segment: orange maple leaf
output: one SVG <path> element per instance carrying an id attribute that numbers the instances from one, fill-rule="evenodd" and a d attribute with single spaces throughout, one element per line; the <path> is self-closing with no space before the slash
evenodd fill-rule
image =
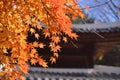
<path id="1" fill-rule="evenodd" d="M 33 42 L 33 46 L 35 47 L 38 47 L 38 42 Z"/>
<path id="2" fill-rule="evenodd" d="M 63 37 L 63 41 L 66 43 L 67 42 L 67 38 L 65 37 Z"/>
<path id="3" fill-rule="evenodd" d="M 48 29 L 44 29 L 43 32 L 43 34 L 45 35 L 45 39 L 47 37 L 50 37 L 50 33 Z"/>
<path id="4" fill-rule="evenodd" d="M 51 57 L 50 60 L 52 64 L 55 63 L 56 63 L 56 58 L 55 57 Z"/>
<path id="5" fill-rule="evenodd" d="M 58 45 L 56 46 L 52 48 L 51 47 L 51 51 L 56 52 L 60 51 L 61 47 Z"/>
<path id="6" fill-rule="evenodd" d="M 35 65 L 37 62 L 37 60 L 33 58 L 30 60 L 30 61 L 32 65 Z"/>
<path id="7" fill-rule="evenodd" d="M 52 38 L 51 38 L 53 42 L 57 43 L 60 42 L 60 38 L 57 36 L 52 36 Z"/>
<path id="8" fill-rule="evenodd" d="M 42 29 L 41 25 L 39 24 L 37 24 L 37 29 L 40 29 L 38 30 Z"/>
<path id="9" fill-rule="evenodd" d="M 28 70 L 29 66 L 26 62 L 25 64 L 20 64 L 19 67 L 22 72 L 26 74 L 28 73 Z"/>
<path id="10" fill-rule="evenodd" d="M 31 49 L 31 50 L 30 54 L 29 54 L 31 58 L 35 57 L 36 52 L 37 53 L 36 49 L 32 48 L 34 49 Z"/>
<path id="11" fill-rule="evenodd" d="M 38 58 L 39 65 L 43 66 L 44 67 L 48 67 L 47 62 L 40 57 L 41 58 Z"/>
<path id="12" fill-rule="evenodd" d="M 58 58 L 59 57 L 58 53 L 53 53 L 56 58 Z"/>

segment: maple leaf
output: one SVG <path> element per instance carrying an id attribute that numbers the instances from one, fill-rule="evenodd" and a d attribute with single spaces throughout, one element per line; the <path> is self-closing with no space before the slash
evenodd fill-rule
<path id="1" fill-rule="evenodd" d="M 55 43 L 51 42 L 50 41 L 49 47 L 54 48 L 55 47 Z"/>
<path id="2" fill-rule="evenodd" d="M 39 48 L 44 48 L 45 44 L 41 43 L 39 43 Z"/>
<path id="3" fill-rule="evenodd" d="M 29 55 L 31 56 L 29 57 L 35 57 L 36 52 L 37 53 L 36 49 L 32 48 L 34 49 L 31 49 L 31 51 Z"/>
<path id="4" fill-rule="evenodd" d="M 30 28 L 30 30 L 31 34 L 35 33 L 35 30 L 32 28 Z"/>
<path id="5" fill-rule="evenodd" d="M 41 25 L 39 24 L 37 24 L 37 29 L 40 29 L 38 30 L 42 29 Z"/>
<path id="6" fill-rule="evenodd" d="M 60 51 L 61 47 L 58 45 L 56 46 L 52 48 L 51 47 L 51 51 L 56 52 Z"/>
<path id="7" fill-rule="evenodd" d="M 31 24 L 30 17 L 31 16 L 27 15 L 24 17 L 26 18 L 26 22 L 27 24 Z"/>
<path id="8" fill-rule="evenodd" d="M 70 36 L 71 38 L 77 40 L 78 35 L 75 33 L 71 33 Z"/>
<path id="9" fill-rule="evenodd" d="M 50 60 L 52 64 L 55 63 L 56 63 L 56 58 L 55 57 L 51 57 Z"/>
<path id="10" fill-rule="evenodd" d="M 35 47 L 38 47 L 38 42 L 33 42 L 33 46 Z"/>
<path id="11" fill-rule="evenodd" d="M 61 47 L 58 45 L 54 48 L 56 48 L 56 50 L 60 51 Z"/>
<path id="12" fill-rule="evenodd" d="M 25 64 L 19 65 L 20 70 L 24 73 L 27 74 L 28 73 L 28 69 L 29 65 L 27 63 Z"/>
<path id="13" fill-rule="evenodd" d="M 60 42 L 60 38 L 57 36 L 52 36 L 52 38 L 51 38 L 53 42 L 57 43 Z"/>
<path id="14" fill-rule="evenodd" d="M 44 67 L 48 67 L 47 62 L 40 57 L 41 58 L 38 58 L 39 65 L 43 66 Z"/>
<path id="15" fill-rule="evenodd" d="M 35 65 L 37 62 L 37 60 L 33 58 L 30 60 L 30 61 L 32 65 Z"/>
<path id="16" fill-rule="evenodd" d="M 59 57 L 58 53 L 53 53 L 56 58 L 58 58 Z"/>
<path id="17" fill-rule="evenodd" d="M 43 34 L 45 35 L 45 39 L 47 37 L 50 37 L 50 33 L 48 29 L 44 29 Z"/>
<path id="18" fill-rule="evenodd" d="M 38 39 L 40 38 L 38 37 L 40 37 L 38 33 L 35 33 L 35 38 Z"/>
<path id="19" fill-rule="evenodd" d="M 67 38 L 65 37 L 63 37 L 63 41 L 66 43 L 67 42 Z"/>

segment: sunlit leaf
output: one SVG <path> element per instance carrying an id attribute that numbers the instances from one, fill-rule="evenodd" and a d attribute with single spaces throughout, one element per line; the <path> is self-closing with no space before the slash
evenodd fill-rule
<path id="1" fill-rule="evenodd" d="M 38 39 L 40 38 L 38 37 L 40 37 L 38 33 L 35 33 L 35 38 Z"/>
<path id="2" fill-rule="evenodd" d="M 51 56 L 50 60 L 52 64 L 55 63 L 56 63 L 56 58 L 52 57 Z"/>
<path id="3" fill-rule="evenodd" d="M 52 36 L 52 41 L 56 43 L 60 42 L 60 38 L 57 36 Z"/>
<path id="4" fill-rule="evenodd" d="M 28 73 L 28 69 L 29 65 L 27 64 L 23 64 L 19 65 L 20 70 L 24 71 L 22 72 L 24 73 Z"/>
<path id="5" fill-rule="evenodd" d="M 44 67 L 48 67 L 47 62 L 41 58 L 38 58 L 38 61 L 40 65 Z"/>
<path id="6" fill-rule="evenodd" d="M 59 57 L 58 53 L 54 53 L 54 55 L 57 59 Z"/>
<path id="7" fill-rule="evenodd" d="M 45 44 L 41 43 L 39 44 L 39 48 L 44 48 Z"/>
<path id="8" fill-rule="evenodd" d="M 33 58 L 33 59 L 30 60 L 31 64 L 34 65 L 37 63 L 37 60 Z"/>
<path id="9" fill-rule="evenodd" d="M 67 42 L 67 38 L 65 37 L 63 37 L 63 41 L 66 42 Z"/>
<path id="10" fill-rule="evenodd" d="M 32 28 L 30 28 L 30 30 L 31 34 L 35 33 L 35 30 Z"/>
<path id="11" fill-rule="evenodd" d="M 33 46 L 36 47 L 38 47 L 39 43 L 38 45 L 38 42 L 33 42 Z"/>

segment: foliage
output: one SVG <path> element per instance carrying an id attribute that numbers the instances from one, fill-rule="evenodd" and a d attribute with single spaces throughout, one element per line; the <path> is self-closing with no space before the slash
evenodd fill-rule
<path id="1" fill-rule="evenodd" d="M 73 33 L 71 29 L 72 25 L 70 19 L 68 15 L 69 14 L 74 18 L 79 15 L 80 16 L 83 18 L 86 16 L 82 13 L 82 10 L 78 7 L 77 3 L 73 0 L 0 0 L 0 62 L 3 67 L 2 70 L 4 73 L 2 76 L 2 80 L 14 80 L 18 78 L 20 78 L 23 80 L 23 78 L 21 75 L 24 73 L 28 73 L 29 63 L 29 62 L 34 65 L 37 63 L 42 66 L 44 67 L 48 67 L 46 60 L 43 59 L 43 55 L 42 57 L 37 51 L 36 48 L 43 48 L 47 45 L 43 42 L 45 41 L 39 41 L 39 38 L 41 38 L 41 34 L 45 35 L 44 36 L 44 38 L 49 38 L 50 40 L 50 42 L 48 46 L 53 54 L 54 55 L 50 57 L 50 61 L 53 63 L 55 62 L 58 57 L 58 53 L 61 49 L 61 46 L 58 44 L 62 41 L 67 42 L 67 37 L 69 37 L 73 39 L 77 39 L 77 35 L 74 33 Z M 28 34 L 29 31 L 36 39 L 36 41 L 30 43 L 26 41 Z M 37 29 L 38 31 L 35 30 Z"/>

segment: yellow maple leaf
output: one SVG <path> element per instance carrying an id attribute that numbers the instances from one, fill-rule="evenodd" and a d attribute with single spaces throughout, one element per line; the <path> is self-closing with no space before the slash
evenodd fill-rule
<path id="1" fill-rule="evenodd" d="M 4 47 L 3 50 L 4 53 L 8 53 L 7 50 L 8 49 Z"/>
<path id="2" fill-rule="evenodd" d="M 30 28 L 30 30 L 31 34 L 35 33 L 35 30 L 32 28 Z"/>
<path id="3" fill-rule="evenodd" d="M 35 33 L 35 38 L 38 39 L 40 38 L 38 37 L 40 37 L 38 33 Z"/>
<path id="4" fill-rule="evenodd" d="M 39 44 L 39 48 L 44 48 L 45 44 L 41 43 Z"/>

